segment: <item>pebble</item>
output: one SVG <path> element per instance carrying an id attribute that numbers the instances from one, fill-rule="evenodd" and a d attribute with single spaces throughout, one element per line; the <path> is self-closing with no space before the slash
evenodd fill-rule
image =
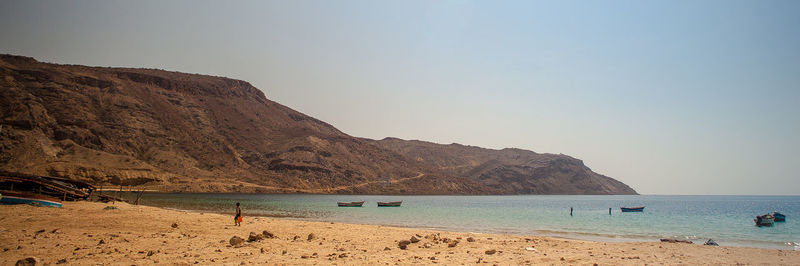
<path id="1" fill-rule="evenodd" d="M 15 266 L 32 266 L 36 265 L 39 261 L 39 259 L 34 257 L 29 257 L 27 258 L 21 259 L 16 262 Z"/>
<path id="2" fill-rule="evenodd" d="M 407 245 L 411 244 L 411 241 L 407 240 L 403 240 L 399 242 L 398 245 L 399 248 L 405 250 L 407 247 Z"/>
<path id="3" fill-rule="evenodd" d="M 448 245 L 448 247 L 453 248 L 451 247 L 456 247 L 459 242 L 458 240 L 451 240 L 451 241 Z"/>

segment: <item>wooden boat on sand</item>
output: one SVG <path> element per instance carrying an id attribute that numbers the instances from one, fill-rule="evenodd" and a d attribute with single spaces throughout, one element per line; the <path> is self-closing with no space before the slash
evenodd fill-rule
<path id="1" fill-rule="evenodd" d="M 88 183 L 63 178 L 31 175 L 28 174 L 0 171 L 0 190 L 4 190 L 13 192 L 38 194 L 67 201 L 84 200 L 88 199 L 89 197 L 96 188 Z"/>
<path id="2" fill-rule="evenodd" d="M 643 206 L 639 206 L 641 207 L 620 207 L 621 211 L 624 212 L 643 212 L 643 211 L 645 207 Z"/>
<path id="3" fill-rule="evenodd" d="M 4 205 L 25 204 L 37 204 L 43 206 L 58 207 L 62 207 L 62 203 L 59 199 L 43 195 L 30 192 L 12 191 L 4 190 L 0 192 L 3 195 L 0 199 L 0 204 Z"/>
<path id="4" fill-rule="evenodd" d="M 770 214 L 764 214 L 766 215 L 761 215 L 757 216 L 754 220 L 755 224 L 760 227 L 765 226 L 773 226 L 774 222 L 774 216 Z"/>
<path id="5" fill-rule="evenodd" d="M 355 201 L 353 202 L 337 202 L 338 207 L 362 207 L 362 206 L 364 203 L 364 201 Z"/>
<path id="6" fill-rule="evenodd" d="M 95 187 L 87 183 L 64 178 L 41 176 L 4 171 L 0 171 L 0 195 L 1 193 L 0 203 L 5 205 L 14 204 L 31 204 L 44 206 L 61 207 L 63 201 L 67 201 L 84 200 L 90 197 Z"/>
<path id="7" fill-rule="evenodd" d="M 402 201 L 394 201 L 392 202 L 377 202 L 377 206 L 380 207 L 400 207 L 402 203 Z"/>

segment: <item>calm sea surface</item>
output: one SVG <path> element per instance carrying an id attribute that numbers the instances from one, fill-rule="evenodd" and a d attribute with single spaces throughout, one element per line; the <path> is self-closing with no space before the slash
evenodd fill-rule
<path id="1" fill-rule="evenodd" d="M 146 193 L 142 198 L 143 204 L 184 210 L 226 213 L 233 213 L 235 202 L 241 202 L 244 216 L 270 216 L 305 220 L 363 224 L 372 224 L 435 229 L 450 231 L 534 235 L 604 241 L 656 241 L 664 237 L 688 239 L 700 244 L 710 237 L 722 245 L 800 250 L 800 196 L 550 196 L 534 195 L 512 196 L 419 196 L 262 194 L 178 194 Z M 753 221 L 754 215 L 777 211 L 787 215 L 787 222 L 776 223 L 774 227 L 755 227 Z M 362 208 L 339 208 L 336 201 L 363 201 L 367 201 Z M 404 201 L 401 208 L 377 208 L 376 201 Z M 621 213 L 619 206 L 646 206 L 644 213 Z M 572 216 L 568 213 L 571 206 L 574 210 Z M 607 213 L 612 207 L 612 214 Z"/>

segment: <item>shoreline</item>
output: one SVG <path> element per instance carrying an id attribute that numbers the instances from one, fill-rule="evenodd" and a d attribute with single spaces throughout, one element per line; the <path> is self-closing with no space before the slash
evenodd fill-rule
<path id="1" fill-rule="evenodd" d="M 36 207 L 27 205 L 0 205 L 0 246 L 3 255 L 0 264 L 7 265 L 27 257 L 37 257 L 43 264 L 55 264 L 62 259 L 70 264 L 216 264 L 399 264 L 473 264 L 477 262 L 492 264 L 578 264 L 582 265 L 657 264 L 754 264 L 787 265 L 800 264 L 800 252 L 792 251 L 727 246 L 717 247 L 676 243 L 646 242 L 626 242 L 618 243 L 563 239 L 551 237 L 459 232 L 375 225 L 365 225 L 307 221 L 291 219 L 246 216 L 241 227 L 233 226 L 232 216 L 206 212 L 194 212 L 120 203 L 108 204 L 93 202 L 65 202 L 63 208 Z M 247 239 L 250 232 L 261 234 L 265 230 L 278 237 L 243 243 L 242 247 L 230 246 L 230 239 L 235 236 Z M 399 242 L 416 237 L 420 242 L 408 244 L 405 250 L 399 248 Z M 114 210 L 103 210 L 107 206 L 116 206 Z"/>
<path id="2" fill-rule="evenodd" d="M 527 236 L 548 237 L 569 240 L 573 240 L 614 243 L 637 242 L 659 242 L 663 238 L 669 238 L 692 241 L 696 245 L 701 245 L 709 238 L 705 237 L 674 235 L 622 235 L 610 233 L 606 233 L 571 231 L 564 231 L 544 229 L 537 229 L 529 231 L 500 230 L 492 229 L 475 230 L 474 228 L 436 227 L 421 227 L 413 225 L 409 225 L 373 222 L 361 222 L 334 220 L 309 216 L 294 215 L 290 214 L 283 215 L 256 213 L 249 216 L 256 217 L 283 219 L 299 221 L 324 222 L 331 222 L 344 223 L 356 225 L 370 225 L 387 226 L 403 228 L 414 228 L 447 232 L 470 232 L 486 234 L 498 234 L 522 236 Z M 726 239 L 712 238 L 718 243 L 723 246 L 756 248 L 791 251 L 797 251 L 797 247 L 783 242 L 769 241 Z M 228 212 L 216 210 L 184 209 L 177 207 L 167 206 L 155 204 L 151 205 L 145 201 L 142 205 L 177 211 L 199 213 L 212 213 L 224 215 L 233 215 L 233 209 Z M 225 193 L 211 193 L 214 194 L 227 194 Z M 163 193 L 166 194 L 176 194 L 174 193 Z"/>

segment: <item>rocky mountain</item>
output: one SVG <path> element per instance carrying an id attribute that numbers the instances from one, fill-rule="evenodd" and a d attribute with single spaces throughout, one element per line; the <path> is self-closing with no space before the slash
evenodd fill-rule
<path id="1" fill-rule="evenodd" d="M 149 69 L 110 68 L 42 63 L 28 57 L 1 55 L 0 63 L 0 170 L 64 177 L 107 186 L 141 186 L 165 191 L 392 194 L 636 194 L 634 190 L 620 182 L 593 172 L 579 160 L 564 155 L 542 154 L 516 149 L 492 150 L 455 144 L 447 145 L 395 139 L 374 140 L 352 137 L 324 122 L 267 99 L 264 93 L 246 82 L 226 78 Z"/>

